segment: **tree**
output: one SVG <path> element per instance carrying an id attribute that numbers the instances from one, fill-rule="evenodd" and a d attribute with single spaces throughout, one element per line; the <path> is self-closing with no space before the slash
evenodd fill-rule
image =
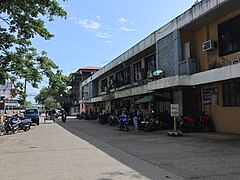
<path id="1" fill-rule="evenodd" d="M 69 77 L 62 74 L 62 71 L 58 70 L 56 73 L 49 78 L 49 86 L 44 88 L 40 90 L 40 92 L 35 98 L 36 102 L 40 104 L 44 105 L 46 99 L 50 97 L 54 99 L 56 102 L 60 104 L 60 106 L 66 110 L 68 110 L 71 105 L 70 96 L 69 98 L 67 83 L 68 85 Z"/>
<path id="2" fill-rule="evenodd" d="M 45 108 L 49 110 L 53 108 L 54 109 L 58 108 L 57 107 L 57 102 L 51 97 L 47 97 L 44 102 L 44 104 Z"/>
<path id="3" fill-rule="evenodd" d="M 31 40 L 37 35 L 49 41 L 54 35 L 49 32 L 45 25 L 45 20 L 54 21 L 54 17 L 66 18 L 67 14 L 63 8 L 59 4 L 56 0 L 1 0 L 0 3 L 0 84 L 3 84 L 7 80 L 11 80 L 15 82 L 24 97 L 23 90 L 24 86 L 22 81 L 18 81 L 19 79 L 23 79 L 32 84 L 33 87 L 38 87 L 38 83 L 40 83 L 44 75 L 50 78 L 55 75 L 54 70 L 59 68 L 52 60 L 48 58 L 46 52 L 37 52 L 37 49 L 32 46 Z"/>
<path id="4" fill-rule="evenodd" d="M 42 89 L 41 89 L 39 94 L 34 98 L 37 103 L 41 105 L 44 105 L 45 100 L 49 97 L 51 96 L 50 93 L 49 88 L 45 87 Z"/>

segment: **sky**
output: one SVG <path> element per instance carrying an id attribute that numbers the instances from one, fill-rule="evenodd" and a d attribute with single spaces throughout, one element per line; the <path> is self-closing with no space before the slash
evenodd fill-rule
<path id="1" fill-rule="evenodd" d="M 120 0 L 68 0 L 65 2 L 58 0 L 59 4 L 67 11 L 68 15 L 67 19 L 57 18 L 52 22 L 46 22 L 46 26 L 50 32 L 56 35 L 50 40 L 45 40 L 37 37 L 32 41 L 34 46 L 40 51 L 48 51 L 48 57 L 56 63 L 66 76 L 83 66 L 97 66 L 102 67 L 126 51 L 156 30 L 158 29 L 190 8 L 197 0 Z M 27 100 L 34 102 L 33 97 L 38 94 L 40 89 L 47 86 L 46 79 L 39 85 L 39 89 L 35 89 L 28 86 L 28 96 Z"/>

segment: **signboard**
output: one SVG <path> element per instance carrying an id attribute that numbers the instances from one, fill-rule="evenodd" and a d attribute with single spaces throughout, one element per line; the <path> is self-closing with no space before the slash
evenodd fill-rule
<path id="1" fill-rule="evenodd" d="M 218 103 L 218 91 L 217 87 L 212 87 L 214 88 L 207 88 L 202 90 L 202 101 L 203 105 L 217 105 Z"/>
<path id="2" fill-rule="evenodd" d="M 175 116 L 173 117 L 179 116 L 179 104 L 171 104 L 170 106 L 171 112 L 171 116 Z"/>

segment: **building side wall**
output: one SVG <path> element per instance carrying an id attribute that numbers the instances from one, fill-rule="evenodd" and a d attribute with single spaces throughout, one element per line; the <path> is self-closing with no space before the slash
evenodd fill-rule
<path id="1" fill-rule="evenodd" d="M 232 60 L 236 59 L 237 55 L 234 53 L 223 57 L 219 57 L 219 53 L 218 48 L 210 52 L 203 52 L 202 47 L 202 43 L 208 40 L 218 41 L 218 25 L 240 14 L 240 10 L 233 12 L 226 16 L 210 24 L 203 27 L 197 31 L 192 33 L 185 33 L 183 37 L 185 40 L 189 40 L 192 44 L 192 54 L 195 58 L 199 60 L 199 64 L 201 68 L 200 71 L 207 71 L 212 65 L 216 65 L 216 67 L 228 66 Z M 221 132 L 235 133 L 240 134 L 240 128 L 239 124 L 240 118 L 240 107 L 223 107 L 222 82 L 217 83 L 212 83 L 201 87 L 202 90 L 207 87 L 218 87 L 218 105 L 206 105 L 207 112 L 213 119 L 215 125 L 216 131 Z M 218 76 L 218 74 L 215 75 Z"/>
<path id="2" fill-rule="evenodd" d="M 158 67 L 158 68 L 164 71 L 167 77 L 168 76 L 173 76 L 177 74 L 177 73 L 174 68 L 175 67 L 174 62 L 174 46 L 173 33 L 172 33 L 161 39 L 157 42 L 157 54 L 158 58 L 157 56 L 158 63 L 157 61 Z"/>

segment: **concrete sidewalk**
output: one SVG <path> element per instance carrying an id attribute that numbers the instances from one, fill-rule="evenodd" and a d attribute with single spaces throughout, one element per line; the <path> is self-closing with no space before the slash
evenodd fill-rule
<path id="1" fill-rule="evenodd" d="M 60 180 L 62 179 L 67 180 L 82 180 L 125 179 L 129 180 L 136 179 L 163 179 L 180 180 L 182 178 L 157 166 L 142 160 L 132 155 L 93 137 L 89 137 L 93 143 L 90 143 L 71 133 L 55 123 L 48 123 L 37 126 L 33 126 L 29 132 L 23 132 L 23 131 L 13 135 L 5 135 L 0 137 L 0 166 L 1 172 L 0 179 L 7 180 L 54 180 L 52 179 Z M 92 144 L 100 144 L 117 156 L 126 160 L 134 166 L 141 168 L 141 171 L 137 171 L 129 166 L 97 148 Z M 146 172 L 143 174 L 149 174 L 147 177 L 140 173 L 139 172 Z M 82 134 L 86 138 L 87 134 Z"/>

